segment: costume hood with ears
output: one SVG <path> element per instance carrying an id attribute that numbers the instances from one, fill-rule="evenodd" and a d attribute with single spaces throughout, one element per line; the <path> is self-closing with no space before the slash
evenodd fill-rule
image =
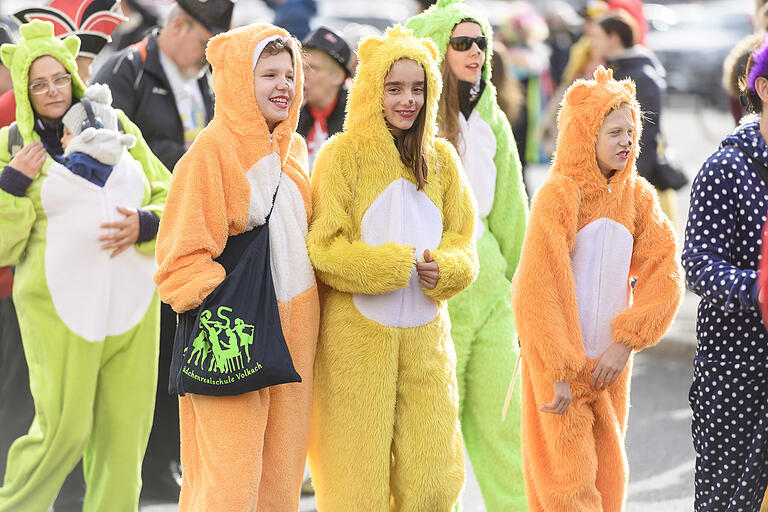
<path id="1" fill-rule="evenodd" d="M 349 95 L 344 130 L 362 138 L 379 141 L 387 141 L 392 151 L 397 152 L 395 145 L 391 143 L 392 137 L 383 113 L 384 80 L 394 63 L 401 59 L 410 59 L 415 61 L 425 70 L 426 84 L 426 96 L 424 106 L 426 118 L 425 141 L 429 145 L 436 135 L 436 120 L 438 103 L 442 85 L 436 61 L 439 57 L 438 49 L 431 40 L 415 38 L 412 30 L 397 25 L 387 29 L 385 36 L 376 36 L 367 38 L 360 43 L 358 50 L 359 63 Z"/>
<path id="2" fill-rule="evenodd" d="M 290 34 L 281 28 L 267 24 L 254 24 L 231 30 L 216 36 L 209 41 L 205 55 L 213 68 L 212 85 L 216 98 L 216 107 L 212 124 L 223 123 L 244 141 L 270 141 L 270 133 L 265 119 L 259 108 L 254 95 L 254 79 L 253 70 L 266 44 L 273 39 L 291 40 Z M 241 149 L 251 148 L 249 156 L 254 156 L 248 165 L 267 155 L 273 150 L 279 155 L 283 165 L 287 159 L 293 134 L 297 126 L 303 91 L 303 74 L 299 47 L 292 44 L 295 96 L 288 110 L 288 118 L 277 124 L 271 135 L 272 148 L 257 144 L 246 143 Z"/>
<path id="3" fill-rule="evenodd" d="M 71 76 L 72 98 L 80 98 L 84 93 L 85 87 L 77 72 L 76 56 L 80 47 L 80 40 L 75 36 L 70 36 L 62 40 L 54 36 L 54 26 L 49 22 L 35 20 L 20 27 L 21 38 L 17 45 L 3 44 L 0 48 L 0 57 L 4 65 L 10 69 L 16 103 L 16 121 L 24 141 L 28 142 L 39 138 L 34 131 L 34 113 L 29 98 L 29 68 L 38 57 L 49 55 L 59 61 Z"/>
<path id="4" fill-rule="evenodd" d="M 427 37 L 436 43 L 439 51 L 437 62 L 438 67 L 441 65 L 446 53 L 453 28 L 463 20 L 470 19 L 480 26 L 482 33 L 488 40 L 482 72 L 482 80 L 490 86 L 493 33 L 491 26 L 486 17 L 478 11 L 461 0 L 438 0 L 438 2 L 420 14 L 408 20 L 407 24 L 419 37 Z"/>
<path id="5" fill-rule="evenodd" d="M 564 95 L 558 117 L 558 137 L 552 172 L 564 174 L 577 182 L 584 192 L 604 189 L 606 181 L 598 167 L 596 153 L 596 141 L 604 119 L 613 109 L 622 104 L 628 104 L 631 108 L 634 127 L 631 153 L 623 169 L 619 170 L 610 180 L 611 186 L 621 186 L 629 174 L 634 172 L 635 162 L 640 151 L 639 144 L 642 124 L 640 106 L 635 95 L 635 84 L 629 79 L 618 81 L 614 80 L 612 70 L 599 66 L 595 71 L 593 80 L 578 79 L 568 89 Z"/>

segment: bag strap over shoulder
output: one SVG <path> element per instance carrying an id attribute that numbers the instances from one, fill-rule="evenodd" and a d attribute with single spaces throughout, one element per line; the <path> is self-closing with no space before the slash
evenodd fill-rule
<path id="1" fill-rule="evenodd" d="M 768 167 L 762 162 L 755 158 L 750 158 L 753 165 L 762 179 L 766 186 L 768 187 Z"/>
<path id="2" fill-rule="evenodd" d="M 279 176 L 278 183 L 275 190 L 274 195 L 273 193 L 272 204 L 270 210 L 266 217 L 265 221 L 265 225 L 267 223 L 274 209 L 275 204 L 277 195 L 282 177 L 283 173 L 281 169 Z"/>
<path id="3" fill-rule="evenodd" d="M 20 129 L 15 121 L 9 126 L 8 145 L 8 150 L 12 157 L 16 156 L 16 155 L 24 146 L 24 142 L 22 137 L 20 133 Z"/>

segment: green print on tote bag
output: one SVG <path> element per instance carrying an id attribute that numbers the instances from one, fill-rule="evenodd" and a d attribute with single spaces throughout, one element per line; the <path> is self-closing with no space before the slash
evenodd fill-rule
<path id="1" fill-rule="evenodd" d="M 295 370 L 281 327 L 270 264 L 269 237 L 269 223 L 270 211 L 265 224 L 239 235 L 229 237 L 221 255 L 215 259 L 226 270 L 226 277 L 204 300 L 199 308 L 179 315 L 170 374 L 169 392 L 173 394 L 236 395 L 275 385 L 291 382 L 300 382 L 301 378 Z"/>

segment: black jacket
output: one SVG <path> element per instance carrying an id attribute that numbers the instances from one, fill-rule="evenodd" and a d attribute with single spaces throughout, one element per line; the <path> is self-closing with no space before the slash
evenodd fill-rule
<path id="1" fill-rule="evenodd" d="M 657 149 L 660 130 L 660 118 L 662 107 L 662 96 L 666 85 L 664 79 L 664 69 L 652 53 L 643 47 L 636 46 L 627 50 L 621 57 L 607 63 L 613 71 L 614 78 L 618 80 L 629 78 L 636 83 L 636 96 L 644 116 L 640 146 L 641 151 L 637 161 L 637 169 L 640 175 L 647 179 L 660 190 L 665 188 L 656 175 L 658 163 Z"/>
<path id="2" fill-rule="evenodd" d="M 345 117 L 345 111 L 348 92 L 346 88 L 342 86 L 339 92 L 339 97 L 335 106 L 327 120 L 328 136 L 329 138 L 335 134 L 343 130 L 343 125 Z M 309 108 L 306 104 L 301 110 L 297 128 L 297 132 L 306 138 L 315 122 L 310 112 Z"/>
<path id="3" fill-rule="evenodd" d="M 153 153 L 172 171 L 176 163 L 185 152 L 183 128 L 171 87 L 161 64 L 157 42 L 157 30 L 140 42 L 118 52 L 109 58 L 92 79 L 92 83 L 104 83 L 110 86 L 113 98 L 113 106 L 122 109 L 126 114 L 139 128 Z M 206 122 L 210 122 L 213 115 L 214 98 L 210 83 L 210 73 L 198 80 L 206 111 Z"/>

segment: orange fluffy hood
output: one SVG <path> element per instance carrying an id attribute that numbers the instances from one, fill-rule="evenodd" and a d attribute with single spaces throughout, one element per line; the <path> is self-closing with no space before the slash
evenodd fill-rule
<path id="1" fill-rule="evenodd" d="M 291 37 L 287 31 L 269 24 L 253 24 L 228 31 L 211 39 L 207 47 L 206 56 L 213 69 L 212 82 L 216 100 L 214 119 L 211 124 L 222 123 L 239 138 L 254 141 L 270 141 L 270 135 L 266 121 L 259 108 L 253 93 L 253 84 L 254 52 L 260 53 L 268 39 L 277 37 L 285 39 Z M 303 75 L 300 52 L 294 47 L 293 55 L 295 86 L 296 90 L 294 99 L 289 109 L 288 118 L 277 125 L 271 135 L 272 147 L 267 144 L 260 143 L 254 148 L 253 161 L 258 160 L 273 150 L 280 155 L 282 163 L 286 161 L 289 151 L 292 137 L 297 125 L 302 98 L 303 84 Z"/>
<path id="2" fill-rule="evenodd" d="M 614 80 L 612 71 L 601 66 L 594 73 L 594 80 L 577 80 L 568 89 L 564 95 L 558 117 L 558 130 L 557 145 L 553 165 L 551 172 L 565 175 L 577 182 L 583 192 L 605 188 L 606 180 L 598 168 L 596 154 L 596 140 L 604 118 L 612 109 L 622 103 L 626 103 L 631 107 L 633 120 L 635 125 L 631 154 L 622 170 L 618 171 L 610 180 L 611 187 L 621 186 L 630 174 L 634 173 L 635 162 L 639 153 L 639 144 L 641 128 L 641 119 L 640 106 L 636 99 L 634 83 L 630 79 L 619 81 Z"/>

